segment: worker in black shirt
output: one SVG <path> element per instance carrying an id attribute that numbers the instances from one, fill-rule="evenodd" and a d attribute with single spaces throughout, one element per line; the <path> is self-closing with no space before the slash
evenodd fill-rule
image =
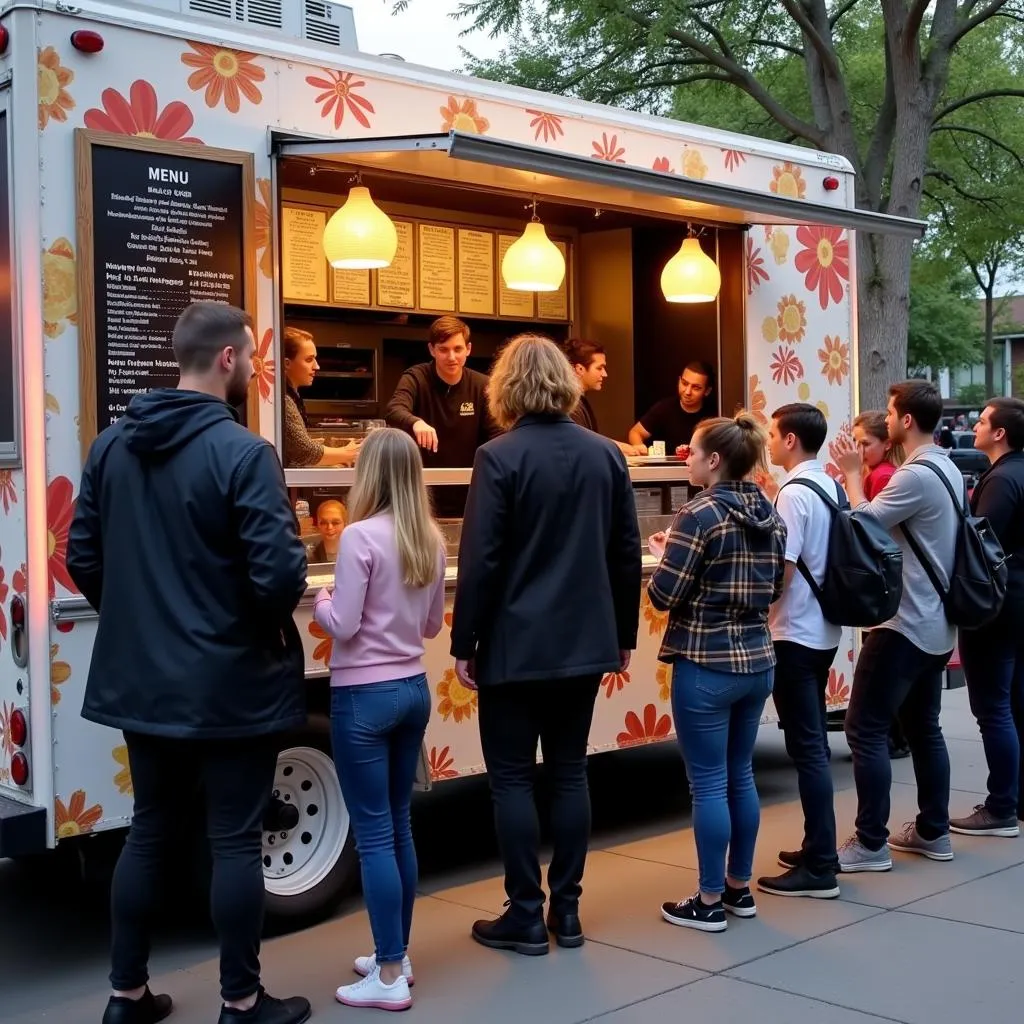
<path id="1" fill-rule="evenodd" d="M 587 391 L 601 391 L 608 375 L 605 349 L 597 343 L 579 338 L 572 338 L 565 342 L 563 349 L 567 357 L 583 387 L 583 393 L 579 402 L 571 417 L 576 423 L 595 433 L 599 433 L 597 417 L 587 398 Z M 626 456 L 647 455 L 647 450 L 645 445 L 635 445 L 613 441 Z"/>
<path id="2" fill-rule="evenodd" d="M 502 433 L 488 413 L 486 397 L 487 376 L 464 366 L 471 351 L 469 326 L 457 318 L 446 315 L 434 321 L 428 332 L 428 349 L 433 361 L 413 366 L 403 374 L 385 412 L 387 425 L 409 432 L 419 444 L 425 469 L 472 467 L 477 447 Z M 439 486 L 432 489 L 435 511 L 441 518 L 458 518 L 463 515 L 467 487 Z"/>
<path id="3" fill-rule="evenodd" d="M 677 382 L 677 395 L 660 400 L 645 413 L 629 432 L 629 440 L 632 445 L 642 445 L 650 440 L 664 441 L 666 455 L 680 454 L 679 449 L 689 445 L 697 425 L 703 420 L 717 415 L 710 399 L 714 385 L 713 370 L 703 361 L 692 361 L 686 365 Z"/>

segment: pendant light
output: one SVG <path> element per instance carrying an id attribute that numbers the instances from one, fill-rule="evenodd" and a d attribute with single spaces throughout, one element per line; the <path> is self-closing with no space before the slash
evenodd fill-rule
<path id="1" fill-rule="evenodd" d="M 536 213 L 537 201 L 533 200 L 532 205 L 533 214 L 522 235 L 507 250 L 502 260 L 501 271 L 507 289 L 518 291 L 553 292 L 559 289 L 564 279 L 566 269 L 564 256 L 557 246 L 550 240 Z"/>
<path id="2" fill-rule="evenodd" d="M 665 265 L 661 274 L 661 288 L 666 300 L 675 303 L 698 303 L 715 301 L 721 288 L 721 274 L 715 262 L 703 250 L 697 237 L 691 230 L 689 236 L 685 238 L 679 250 Z"/>
<path id="3" fill-rule="evenodd" d="M 328 220 L 321 243 L 328 262 L 334 269 L 377 269 L 389 266 L 393 262 L 397 249 L 397 233 L 393 222 L 374 202 L 367 187 L 361 185 L 361 179 L 357 176 L 345 202 Z"/>

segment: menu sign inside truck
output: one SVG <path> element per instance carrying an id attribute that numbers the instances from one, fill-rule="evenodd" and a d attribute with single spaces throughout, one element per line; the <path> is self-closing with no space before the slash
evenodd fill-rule
<path id="1" fill-rule="evenodd" d="M 194 301 L 213 301 L 246 306 L 246 230 L 253 192 L 251 155 L 222 152 L 192 145 L 149 144 L 126 147 L 121 139 L 108 145 L 108 137 L 82 132 L 79 149 L 79 231 L 81 308 L 90 322 L 83 334 L 82 372 L 93 376 L 88 392 L 93 396 L 89 430 L 83 415 L 82 441 L 118 420 L 135 394 L 177 384 L 178 371 L 171 344 L 173 328 L 182 311 Z M 83 411 L 86 405 L 86 381 L 83 375 Z"/>

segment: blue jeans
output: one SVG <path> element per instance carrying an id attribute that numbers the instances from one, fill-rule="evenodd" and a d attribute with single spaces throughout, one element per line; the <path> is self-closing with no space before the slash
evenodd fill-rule
<path id="1" fill-rule="evenodd" d="M 374 938 L 377 962 L 401 962 L 408 947 L 418 875 L 417 859 L 410 825 L 410 805 L 420 751 L 430 712 L 430 696 L 425 674 L 398 680 L 333 688 L 331 698 L 332 747 L 341 789 L 350 814 L 361 864 L 364 896 Z"/>
<path id="2" fill-rule="evenodd" d="M 752 875 L 754 850 L 760 821 L 759 799 L 753 779 L 752 754 L 766 701 L 772 690 L 774 669 L 747 674 L 713 670 L 681 657 L 673 665 L 672 706 L 677 736 L 689 776 L 694 806 L 694 832 L 698 857 L 700 890 L 712 894 L 724 893 L 728 852 L 728 874 L 739 881 L 749 881 Z"/>

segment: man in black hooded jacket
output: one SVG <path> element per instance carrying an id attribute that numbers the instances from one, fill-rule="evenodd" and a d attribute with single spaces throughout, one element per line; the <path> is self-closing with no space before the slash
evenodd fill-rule
<path id="1" fill-rule="evenodd" d="M 273 786 L 279 733 L 304 723 L 302 648 L 292 615 L 306 587 L 306 561 L 274 447 L 239 424 L 232 408 L 244 401 L 252 374 L 253 336 L 249 315 L 230 306 L 204 301 L 184 310 L 171 340 L 181 374 L 178 389 L 159 389 L 134 397 L 122 419 L 99 435 L 89 451 L 70 534 L 67 563 L 70 575 L 100 617 L 82 713 L 87 720 L 124 731 L 134 789 L 134 819 L 112 883 L 112 993 L 102 1024 L 153 1024 L 171 1013 L 171 997 L 152 994 L 147 986 L 151 923 L 159 896 L 168 844 L 188 819 L 186 803 L 202 790 L 213 865 L 211 907 L 221 946 L 221 1023 L 301 1024 L 311 1013 L 305 998 L 274 999 L 261 988 L 259 956 L 264 900 L 261 854 L 263 816 Z"/>

